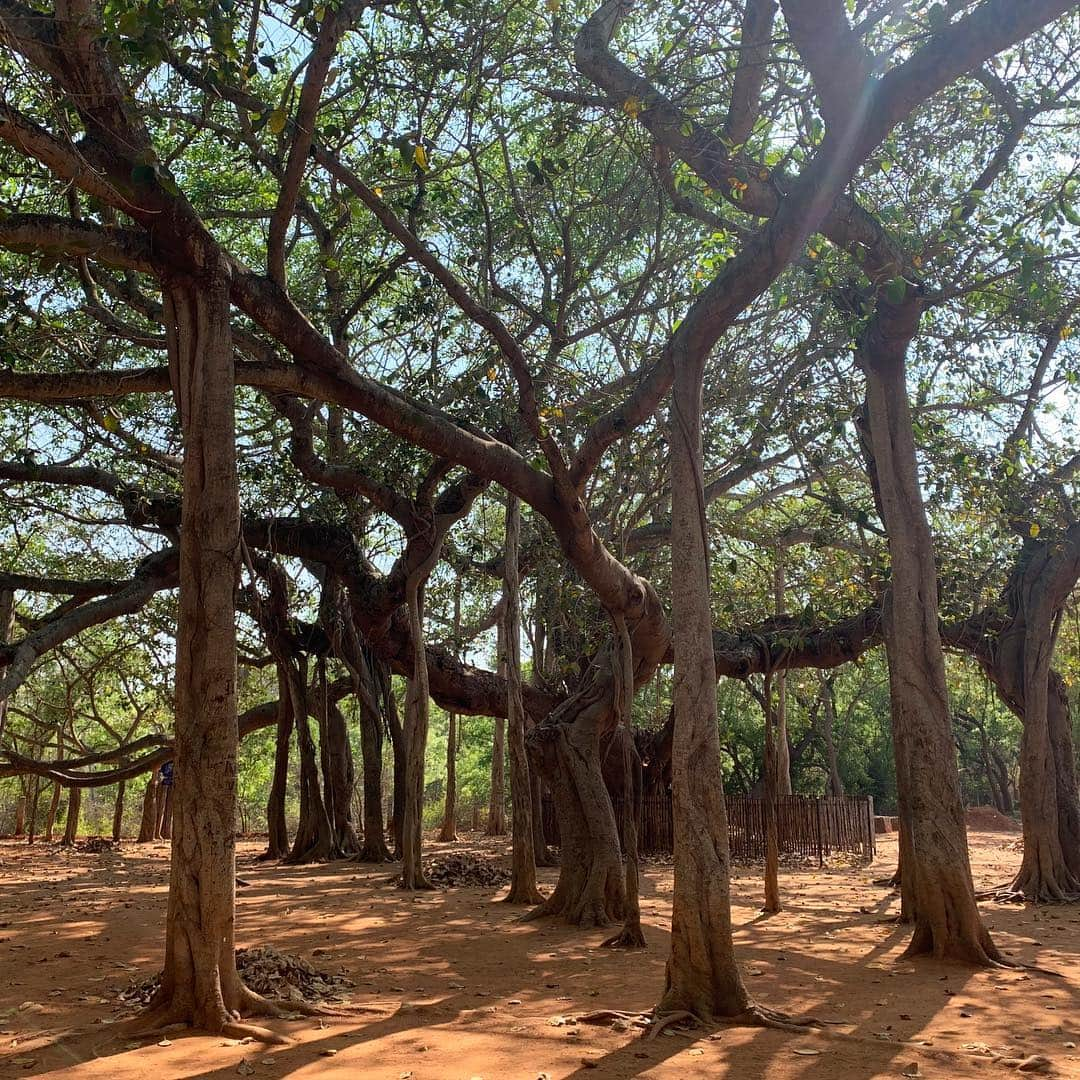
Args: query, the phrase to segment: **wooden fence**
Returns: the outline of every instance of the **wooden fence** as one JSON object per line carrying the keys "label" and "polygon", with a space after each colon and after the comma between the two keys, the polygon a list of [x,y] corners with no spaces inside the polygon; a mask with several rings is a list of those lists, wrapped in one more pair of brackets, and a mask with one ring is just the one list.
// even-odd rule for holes
{"label": "wooden fence", "polygon": [[[828,855],[838,852],[849,853],[868,859],[875,855],[873,798],[868,796],[816,797],[793,795],[777,798],[777,827],[780,853],[816,858],[820,865]],[[744,795],[726,795],[731,856],[734,861],[764,860],[765,853],[764,800]],[[639,849],[644,853],[671,853],[673,849],[671,794],[646,797],[639,829]],[[546,795],[543,806],[544,833],[549,844],[557,845],[559,841],[557,821],[551,797]],[[622,799],[615,799],[616,820],[622,817]]]}

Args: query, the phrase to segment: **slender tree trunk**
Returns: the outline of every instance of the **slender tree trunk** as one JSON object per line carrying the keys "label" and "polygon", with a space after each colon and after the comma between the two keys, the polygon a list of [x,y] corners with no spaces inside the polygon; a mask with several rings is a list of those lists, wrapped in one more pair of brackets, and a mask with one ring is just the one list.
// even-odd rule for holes
{"label": "slender tree trunk", "polygon": [[69,789],[65,825],[65,830],[62,842],[64,846],[73,846],[77,839],[80,819],[82,787],[74,786]]}
{"label": "slender tree trunk", "polygon": [[423,624],[422,589],[414,578],[407,584],[407,598],[411,636],[414,654],[412,676],[407,681],[405,712],[405,744],[407,753],[404,810],[402,824],[402,862],[401,887],[408,890],[433,888],[423,872],[422,861],[424,770],[429,720],[429,689]]}
{"label": "slender tree trunk", "polygon": [[21,838],[25,836],[26,828],[26,812],[27,800],[25,795],[21,795],[16,798],[15,815],[15,824],[13,836],[17,838]]}
{"label": "slender tree trunk", "polygon": [[61,795],[61,786],[57,781],[53,785],[53,789],[46,822],[45,839],[47,842],[51,842],[54,836],[55,822]]}
{"label": "slender tree trunk", "polygon": [[955,748],[952,736],[943,653],[938,623],[937,578],[932,541],[918,480],[916,454],[905,376],[905,354],[918,325],[921,303],[915,296],[896,307],[879,295],[875,317],[860,346],[859,359],[867,378],[867,419],[876,492],[889,543],[892,574],[884,624],[899,780],[908,790],[908,811],[911,825],[911,850],[905,853],[901,886],[913,890],[915,930],[906,956],[925,954],[983,965],[1002,958],[981,921],[972,883]]}
{"label": "slender tree trunk", "polygon": [[363,843],[358,857],[360,861],[378,863],[390,861],[391,854],[386,842],[383,821],[382,792],[382,776],[383,718],[378,707],[378,697],[369,664],[365,662],[363,670],[366,682],[359,695],[363,781]]}
{"label": "slender tree trunk", "polygon": [[503,665],[506,674],[507,696],[507,725],[509,733],[511,766],[512,828],[512,880],[505,902],[523,904],[541,903],[543,898],[537,887],[533,843],[532,806],[532,789],[525,743],[525,716],[523,708],[520,658],[521,614],[518,560],[520,528],[520,500],[508,493],[505,520],[504,593],[506,599],[502,639],[506,650]]}
{"label": "slender tree trunk", "polygon": [[175,800],[164,970],[144,1025],[184,1022],[214,1033],[246,1032],[235,1019],[261,1001],[243,986],[236,969],[234,952],[236,779],[238,750],[234,594],[239,566],[240,517],[235,453],[233,348],[231,339],[228,269],[215,253],[202,281],[167,281],[163,290],[171,372],[184,440],[183,517],[180,540],[179,613],[176,639]]}
{"label": "slender tree trunk", "polygon": [[333,831],[320,783],[318,754],[310,728],[306,662],[297,657],[287,663],[287,672],[293,706],[294,721],[297,738],[300,781],[300,800],[298,828],[286,863],[293,864],[326,861],[334,857]]}
{"label": "slender tree trunk", "polygon": [[162,839],[171,839],[173,827],[174,805],[174,790],[172,785],[166,785],[163,789],[162,809],[160,829],[160,835]]}
{"label": "slender tree trunk", "polygon": [[534,865],[546,867],[555,865],[555,860],[548,847],[544,831],[543,816],[543,783],[537,769],[530,767],[530,781],[532,796],[532,814],[534,854]]}
{"label": "slender tree trunk", "polygon": [[446,758],[446,783],[443,818],[439,839],[444,842],[456,841],[457,795],[456,759],[457,753],[457,715],[451,711],[448,715],[448,728]]}
{"label": "slender tree trunk", "polygon": [[835,741],[836,711],[832,681],[822,674],[821,684],[822,702],[822,739],[828,774],[827,795],[840,798],[844,793],[843,783],[841,778]]}
{"label": "slender tree trunk", "polygon": [[[505,746],[506,726],[504,718],[496,717],[493,721],[493,742],[487,835],[501,836],[506,834],[505,803]],[[505,679],[505,658],[506,648],[504,626],[500,622],[497,633],[498,640],[497,647],[499,660],[498,669]]]}
{"label": "slender tree trunk", "polygon": [[[345,716],[336,703],[328,703],[326,711],[326,742],[327,750],[324,756],[324,775],[336,853],[342,856],[357,854],[361,847],[352,816],[353,795],[355,786],[355,773]],[[322,688],[325,695],[325,681]]]}
{"label": "slender tree trunk", "polygon": [[144,793],[141,822],[137,842],[150,842],[158,839],[157,827],[158,817],[158,790],[160,786],[160,779],[158,770],[154,768],[148,777]]}
{"label": "slender tree trunk", "polygon": [[277,667],[278,704],[273,775],[267,805],[268,847],[264,857],[268,859],[281,860],[288,855],[290,848],[285,809],[289,772],[290,745],[294,724],[294,717],[287,676],[279,663]]}
{"label": "slender tree trunk", "polygon": [[749,1014],[752,1004],[735,960],[730,909],[730,857],[718,731],[703,474],[702,427],[702,368],[682,356],[676,366],[671,413],[670,449],[672,505],[671,554],[672,633],[674,649],[674,730],[672,752],[674,883],[670,954],[658,1014],[684,1011],[705,1020]]}
{"label": "slender tree trunk", "polygon": [[761,704],[764,716],[763,779],[762,799],[764,812],[765,842],[764,897],[763,911],[768,914],[778,913],[781,909],[781,903],[778,878],[779,870],[779,856],[777,804],[779,774],[778,757],[779,735],[775,701],[772,690],[772,676],[768,672],[764,678]]}
{"label": "slender tree trunk", "polygon": [[392,690],[391,678],[387,667],[380,665],[379,676],[381,683],[381,695],[390,736],[393,759],[392,778],[393,782],[392,801],[392,813],[390,830],[394,845],[393,856],[395,860],[403,858],[403,828],[406,793],[407,749],[404,729],[400,720]]}
{"label": "slender tree trunk", "polygon": [[[457,715],[451,711],[448,715],[448,729],[446,759],[446,782],[443,820],[439,837],[441,841],[448,842],[457,840],[456,824],[457,820],[457,784],[456,769],[457,747]],[[456,657],[458,653],[461,615],[461,578],[456,583],[454,594],[453,629],[453,646]]]}
{"label": "slender tree trunk", "polygon": [[31,780],[27,825],[27,835],[28,843],[33,844],[36,838],[36,829],[41,788],[41,779],[35,775]]}
{"label": "slender tree trunk", "polygon": [[120,781],[117,785],[112,825],[112,840],[119,841],[121,837],[123,822],[125,795],[125,781]]}
{"label": "slender tree trunk", "polygon": [[[15,621],[15,597],[14,590],[9,588],[1,588],[0,593],[0,644],[6,644],[10,643]],[[6,723],[8,702],[6,698],[0,698],[0,745],[2,745]],[[2,681],[8,664],[0,664],[0,681]]]}
{"label": "slender tree trunk", "polygon": [[[790,745],[787,724],[787,672],[782,670],[772,675],[776,691],[774,711],[774,739],[776,794],[781,796],[792,795]],[[777,549],[775,557],[774,589],[776,616],[781,617],[786,613],[786,579],[783,549]]]}

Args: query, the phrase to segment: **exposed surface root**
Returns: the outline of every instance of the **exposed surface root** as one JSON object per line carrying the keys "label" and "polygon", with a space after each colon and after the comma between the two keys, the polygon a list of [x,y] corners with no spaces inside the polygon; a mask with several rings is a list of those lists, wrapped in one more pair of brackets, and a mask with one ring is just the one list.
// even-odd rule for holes
{"label": "exposed surface root", "polygon": [[810,1027],[819,1028],[823,1026],[822,1021],[813,1017],[796,1017],[755,1004],[742,1013],[730,1018],[718,1018],[728,1025],[737,1026],[757,1026],[796,1033],[800,1033]]}
{"label": "exposed surface root", "polygon": [[697,1017],[689,1011],[679,1010],[655,1018],[649,1026],[644,1036],[646,1040],[650,1041],[658,1037],[666,1028],[679,1023],[685,1023],[696,1026],[699,1022]]}
{"label": "exposed surface root", "polygon": [[646,947],[646,942],[640,926],[624,926],[619,932],[609,937],[603,941],[601,947],[610,948],[642,949]]}

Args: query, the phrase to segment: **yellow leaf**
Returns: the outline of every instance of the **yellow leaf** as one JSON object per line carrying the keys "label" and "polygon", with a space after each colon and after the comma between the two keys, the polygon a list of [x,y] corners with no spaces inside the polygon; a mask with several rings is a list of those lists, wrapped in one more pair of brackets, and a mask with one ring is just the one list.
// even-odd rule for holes
{"label": "yellow leaf", "polygon": [[414,163],[425,173],[428,169],[428,162],[425,148],[421,145],[417,145],[414,150],[413,157]]}
{"label": "yellow leaf", "polygon": [[377,186],[372,190],[377,198],[382,198],[383,192],[382,187]]}
{"label": "yellow leaf", "polygon": [[560,246],[556,246],[553,250],[556,257],[561,257],[563,254],[563,250]]}
{"label": "yellow leaf", "polygon": [[642,110],[642,104],[638,98],[631,96],[623,102],[623,111],[632,119],[637,119]]}
{"label": "yellow leaf", "polygon": [[1032,538],[1037,538],[1041,531],[1040,526],[1036,523],[1032,523],[1029,528],[1029,536]]}
{"label": "yellow leaf", "polygon": [[271,114],[267,126],[271,133],[275,135],[281,134],[284,129],[286,121],[286,116],[283,110],[279,109],[275,109]]}
{"label": "yellow leaf", "polygon": [[1072,337],[1074,333],[1074,328],[1070,326],[1063,326],[1061,330],[1060,335],[1063,340],[1066,340]]}
{"label": "yellow leaf", "polygon": [[916,268],[921,268],[923,261],[920,255],[915,255],[912,260],[913,264]]}
{"label": "yellow leaf", "polygon": [[488,381],[495,381],[497,378],[497,370],[494,368],[489,368],[486,373]]}
{"label": "yellow leaf", "polygon": [[110,412],[103,415],[101,424],[104,429],[110,432],[114,432],[118,431],[120,426],[118,418]]}
{"label": "yellow leaf", "polygon": [[561,0],[546,0],[546,6],[549,12],[556,13],[559,11],[561,4]]}

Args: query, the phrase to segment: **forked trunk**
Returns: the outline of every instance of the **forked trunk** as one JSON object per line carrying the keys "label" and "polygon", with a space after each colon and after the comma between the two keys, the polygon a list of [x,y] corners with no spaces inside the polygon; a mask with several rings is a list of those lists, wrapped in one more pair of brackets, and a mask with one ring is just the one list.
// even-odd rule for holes
{"label": "forked trunk", "polygon": [[924,954],[983,965],[1002,959],[981,921],[972,883],[938,619],[937,576],[930,531],[919,486],[913,430],[905,376],[905,354],[917,326],[922,303],[913,295],[896,307],[880,295],[876,316],[859,349],[859,359],[867,377],[866,407],[875,489],[891,555],[891,585],[886,604],[884,627],[899,781],[908,791],[900,810],[911,819],[911,848],[904,853],[902,888],[913,890],[915,931],[906,956]]}

